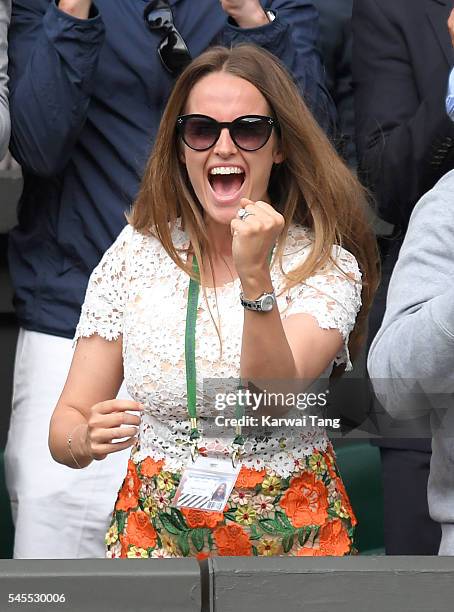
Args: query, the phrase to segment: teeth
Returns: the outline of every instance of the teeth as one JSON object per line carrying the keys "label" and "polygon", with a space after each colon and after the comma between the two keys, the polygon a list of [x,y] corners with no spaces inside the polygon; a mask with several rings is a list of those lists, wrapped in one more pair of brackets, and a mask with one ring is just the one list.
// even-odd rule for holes
{"label": "teeth", "polygon": [[230,174],[244,174],[244,170],[242,168],[238,167],[215,167],[210,170],[210,174],[212,175],[223,174],[223,175]]}

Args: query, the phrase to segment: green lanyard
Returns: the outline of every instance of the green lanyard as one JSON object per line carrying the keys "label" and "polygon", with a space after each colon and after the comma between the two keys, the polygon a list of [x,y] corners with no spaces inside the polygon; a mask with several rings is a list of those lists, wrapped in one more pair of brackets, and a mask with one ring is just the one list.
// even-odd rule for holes
{"label": "green lanyard", "polygon": [[[189,285],[185,334],[185,352],[186,374],[187,396],[187,409],[191,424],[190,439],[194,440],[200,437],[200,433],[198,429],[197,422],[196,393],[196,375],[195,352],[195,336],[199,290],[199,283],[191,277]],[[195,256],[193,256],[193,271],[199,275],[199,267]]]}
{"label": "green lanyard", "polygon": [[[187,397],[187,409],[190,420],[190,441],[196,441],[200,436],[200,432],[198,428],[196,400],[196,374],[195,351],[195,338],[197,314],[199,291],[199,283],[191,277],[189,285],[187,307],[185,334],[185,355],[186,375]],[[236,436],[233,442],[237,447],[235,450],[235,455],[240,455],[239,446],[244,445],[244,438],[241,434],[241,426],[236,426]],[[237,404],[235,410],[235,417],[238,419],[242,417],[244,413],[243,407]],[[195,256],[193,256],[193,271],[199,275],[199,267]]]}
{"label": "green lanyard", "polygon": [[[185,334],[185,355],[186,375],[187,397],[187,409],[190,420],[191,429],[190,432],[190,440],[195,442],[200,436],[197,420],[196,393],[196,374],[195,351],[195,341],[197,314],[199,291],[199,283],[191,277],[189,283],[187,307]],[[239,447],[244,445],[244,438],[242,435],[242,428],[238,425],[235,430],[236,434],[233,444],[237,446],[235,453],[239,455],[240,451]],[[244,408],[237,403],[235,410],[235,418],[240,419],[244,414]],[[193,254],[192,264],[194,273],[199,275],[199,266],[196,258]],[[274,247],[269,254],[269,262],[271,263]]]}

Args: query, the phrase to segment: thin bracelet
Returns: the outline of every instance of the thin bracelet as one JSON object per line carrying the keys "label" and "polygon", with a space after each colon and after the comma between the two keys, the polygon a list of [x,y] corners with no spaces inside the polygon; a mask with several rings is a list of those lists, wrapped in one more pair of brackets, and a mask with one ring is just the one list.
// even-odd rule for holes
{"label": "thin bracelet", "polygon": [[70,434],[67,440],[68,449],[71,456],[78,469],[83,469],[82,467],[77,460],[73,453],[72,448],[72,437],[74,433],[79,427],[85,425],[81,423],[75,427]]}

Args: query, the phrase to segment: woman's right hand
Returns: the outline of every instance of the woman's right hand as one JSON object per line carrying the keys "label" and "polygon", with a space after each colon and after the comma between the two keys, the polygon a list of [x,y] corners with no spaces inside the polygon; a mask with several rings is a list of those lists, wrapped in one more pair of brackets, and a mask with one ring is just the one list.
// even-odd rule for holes
{"label": "woman's right hand", "polygon": [[[113,399],[95,404],[91,407],[84,443],[84,448],[88,456],[95,460],[103,460],[108,454],[120,451],[133,445],[137,440],[138,427],[140,423],[140,415],[130,414],[130,412],[142,412],[143,408],[140,403],[130,400]],[[127,440],[112,442],[122,438]]]}

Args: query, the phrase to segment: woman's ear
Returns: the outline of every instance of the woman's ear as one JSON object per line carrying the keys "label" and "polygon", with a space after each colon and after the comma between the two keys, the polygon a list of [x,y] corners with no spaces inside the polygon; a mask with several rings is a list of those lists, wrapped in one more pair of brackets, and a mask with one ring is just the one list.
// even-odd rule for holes
{"label": "woman's ear", "polygon": [[273,163],[277,165],[283,162],[285,158],[285,156],[281,149],[280,145],[280,141],[278,140],[275,145],[275,148],[273,152]]}
{"label": "woman's ear", "polygon": [[184,165],[186,165],[185,153],[184,148],[182,145],[179,145],[178,148],[178,155],[180,162]]}
{"label": "woman's ear", "polygon": [[284,154],[283,153],[279,148],[274,154],[273,157],[273,163],[277,165],[283,162],[285,158]]}

